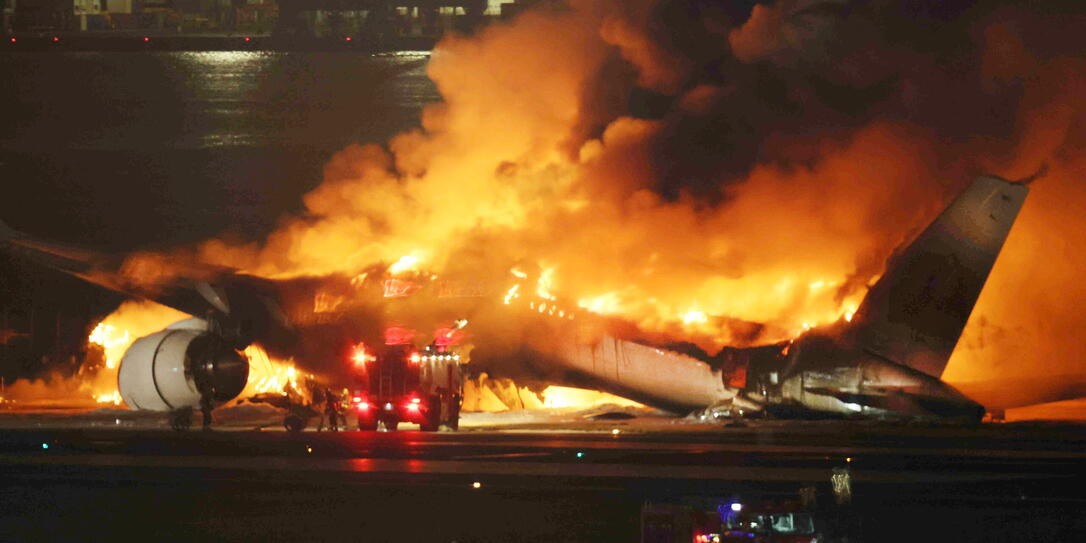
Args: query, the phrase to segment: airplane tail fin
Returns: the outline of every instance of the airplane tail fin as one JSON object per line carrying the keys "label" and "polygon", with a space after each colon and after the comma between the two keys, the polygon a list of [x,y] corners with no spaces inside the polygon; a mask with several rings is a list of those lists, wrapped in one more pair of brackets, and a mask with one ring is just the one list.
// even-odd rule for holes
{"label": "airplane tail fin", "polygon": [[994,176],[980,176],[954,200],[910,245],[889,260],[885,274],[870,290],[853,319],[850,329],[860,346],[872,353],[889,360],[939,378],[957,342],[1029,190],[1025,184],[1008,181]]}

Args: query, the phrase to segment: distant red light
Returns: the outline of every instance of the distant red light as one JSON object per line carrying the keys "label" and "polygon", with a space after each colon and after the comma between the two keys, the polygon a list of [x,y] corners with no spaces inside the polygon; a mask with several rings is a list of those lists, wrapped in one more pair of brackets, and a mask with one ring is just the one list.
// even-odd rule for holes
{"label": "distant red light", "polygon": [[148,37],[144,37],[143,40],[145,42],[149,42],[150,40],[150,38]]}
{"label": "distant red light", "polygon": [[368,410],[369,408],[369,403],[367,402],[361,402],[357,404],[357,409],[361,411]]}
{"label": "distant red light", "polygon": [[456,328],[446,327],[435,329],[434,340],[434,345],[435,343],[443,353],[447,346],[458,345],[461,343],[464,338],[465,334],[462,330]]}
{"label": "distant red light", "polygon": [[412,343],[413,339],[416,335],[416,331],[412,329],[400,327],[390,327],[385,329],[385,345],[406,345]]}
{"label": "distant red light", "polygon": [[248,42],[251,41],[251,38],[249,37],[245,37],[244,40],[244,41]]}
{"label": "distant red light", "polygon": [[59,37],[54,36],[52,39],[53,42],[59,42]]}
{"label": "distant red light", "polygon": [[346,36],[348,37],[345,37],[345,41],[352,41],[352,38],[350,36]]}
{"label": "distant red light", "polygon": [[12,43],[15,43],[17,41],[14,37],[10,39],[11,44]]}

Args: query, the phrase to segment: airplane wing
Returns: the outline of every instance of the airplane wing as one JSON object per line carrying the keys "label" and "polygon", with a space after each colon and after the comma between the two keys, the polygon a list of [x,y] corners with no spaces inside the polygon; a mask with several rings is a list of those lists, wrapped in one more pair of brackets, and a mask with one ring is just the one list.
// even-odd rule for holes
{"label": "airplane wing", "polygon": [[108,259],[106,255],[70,246],[45,242],[13,229],[0,220],[0,245],[7,251],[32,260],[53,269],[79,277],[87,280],[91,280],[90,274],[97,268],[108,264]]}
{"label": "airplane wing", "polygon": [[203,315],[208,309],[216,309],[225,315],[230,313],[228,298],[219,283],[236,275],[233,269],[170,260],[166,257],[138,253],[130,256],[119,256],[40,239],[14,229],[0,220],[0,249],[51,269],[71,275],[101,287],[133,298],[151,300],[193,315]]}

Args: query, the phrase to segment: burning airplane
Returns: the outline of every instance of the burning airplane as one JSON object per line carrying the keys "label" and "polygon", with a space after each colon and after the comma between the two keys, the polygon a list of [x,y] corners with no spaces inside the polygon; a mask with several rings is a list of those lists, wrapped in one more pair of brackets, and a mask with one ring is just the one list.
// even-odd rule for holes
{"label": "burning airplane", "polygon": [[871,288],[854,315],[828,326],[812,328],[791,341],[747,348],[725,348],[712,357],[689,344],[654,342],[629,335],[604,318],[580,308],[566,306],[542,286],[532,291],[525,273],[513,270],[518,283],[501,291],[465,278],[442,279],[413,269],[405,261],[338,280],[271,280],[217,267],[175,266],[152,281],[131,279],[129,261],[47,243],[3,226],[3,245],[9,250],[119,293],[154,301],[201,318],[186,319],[132,342],[120,363],[118,392],[132,408],[164,411],[199,405],[200,391],[210,387],[218,404],[232,400],[247,386],[249,366],[240,351],[254,344],[298,360],[340,360],[344,346],[380,333],[382,323],[405,317],[416,323],[424,313],[435,322],[469,318],[478,336],[490,339],[475,346],[471,358],[482,368],[500,368],[513,358],[541,379],[558,384],[598,389],[677,413],[713,408],[787,415],[845,415],[979,419],[986,409],[939,379],[1028,192],[1027,185],[983,175],[959,195],[911,244],[891,258],[885,274]]}
{"label": "burning airplane", "polygon": [[[1086,296],[1078,269],[1084,247],[1082,99],[1086,67],[1075,45],[1081,18],[984,5],[914,9],[912,5],[785,2],[751,6],[681,2],[578,0],[538,6],[470,36],[447,36],[426,65],[442,99],[424,108],[419,123],[383,144],[349,145],[330,158],[321,184],[304,195],[300,214],[284,218],[273,231],[220,237],[170,253],[114,257],[60,247],[5,229],[3,246],[106,288],[201,317],[158,338],[180,344],[142,351],[123,365],[163,352],[212,361],[183,367],[220,386],[224,398],[244,382],[235,353],[253,344],[308,373],[334,373],[356,344],[380,344],[383,329],[399,324],[428,334],[465,319],[473,369],[538,390],[548,382],[601,389],[680,413],[710,407],[731,411],[872,416],[976,417],[983,406],[995,409],[1074,395],[1082,387],[1041,382],[1055,375],[1082,375],[1081,305]],[[1025,186],[986,176],[966,187],[975,172],[990,171],[1021,179],[1045,162],[1053,171],[1033,192],[974,312],[974,304],[1025,195]],[[919,236],[912,235],[955,196],[959,198]],[[142,386],[154,392],[155,372],[142,372]],[[1017,380],[1010,390],[992,379]]]}

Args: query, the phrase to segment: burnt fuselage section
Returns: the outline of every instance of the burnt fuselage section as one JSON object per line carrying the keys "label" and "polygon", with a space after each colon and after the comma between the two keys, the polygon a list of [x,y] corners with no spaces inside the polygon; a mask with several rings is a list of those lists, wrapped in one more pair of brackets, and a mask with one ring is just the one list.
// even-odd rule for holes
{"label": "burnt fuselage section", "polygon": [[897,364],[865,350],[847,337],[811,334],[800,337],[792,343],[750,350],[747,354],[746,381],[739,395],[750,402],[760,404],[770,413],[801,415],[805,413],[844,416],[865,416],[881,418],[950,418],[978,420],[984,415],[984,408],[941,380],[911,368]]}

